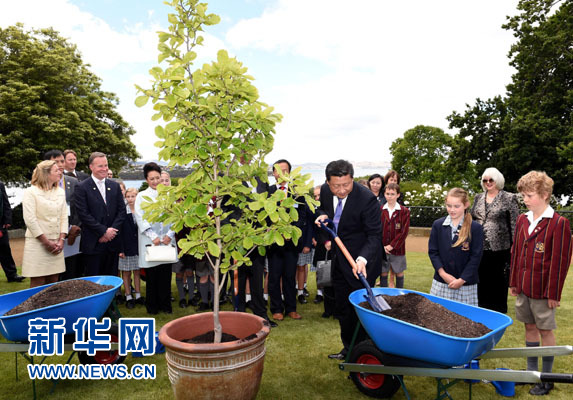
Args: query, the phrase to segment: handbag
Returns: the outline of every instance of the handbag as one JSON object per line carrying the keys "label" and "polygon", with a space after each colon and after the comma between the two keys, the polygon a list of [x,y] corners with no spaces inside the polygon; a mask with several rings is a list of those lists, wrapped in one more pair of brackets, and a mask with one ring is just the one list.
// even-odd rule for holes
{"label": "handbag", "polygon": [[331,264],[332,260],[328,260],[328,250],[326,253],[325,260],[318,261],[316,271],[317,287],[321,288],[324,287],[332,287]]}
{"label": "handbag", "polygon": [[158,246],[146,245],[145,260],[147,262],[153,262],[172,263],[177,262],[177,250],[174,246],[170,245],[160,245]]}

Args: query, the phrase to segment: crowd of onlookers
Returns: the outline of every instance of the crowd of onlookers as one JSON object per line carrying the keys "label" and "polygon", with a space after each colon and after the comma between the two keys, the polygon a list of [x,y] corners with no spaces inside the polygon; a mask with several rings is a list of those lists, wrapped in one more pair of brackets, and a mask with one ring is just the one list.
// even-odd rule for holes
{"label": "crowd of onlookers", "polygon": [[[175,233],[168,224],[148,221],[144,214],[144,203],[158,198],[157,185],[171,185],[170,174],[153,161],[144,165],[142,173],[148,187],[140,192],[114,179],[105,154],[94,151],[89,158],[90,175],[76,169],[77,155],[73,150],[51,150],[33,171],[30,187],[25,190],[22,201],[26,232],[21,277],[17,272],[10,250],[7,231],[11,224],[11,211],[3,183],[0,241],[1,262],[9,282],[19,282],[28,277],[32,287],[83,276],[120,274],[125,284],[115,299],[129,308],[144,304],[148,314],[171,313],[173,300],[182,308],[196,306],[198,311],[213,309],[213,259],[207,255],[200,260],[185,254],[175,262],[147,261],[145,255],[148,246],[174,246],[190,232],[185,230]],[[405,242],[410,228],[410,211],[405,205],[398,172],[391,170],[384,176],[376,174],[354,184],[353,166],[343,159],[327,164],[325,184],[314,187],[314,198],[321,203],[315,214],[297,197],[299,219],[293,222],[303,233],[298,243],[287,241],[267,247],[265,257],[254,251],[249,254],[253,266],[237,268],[237,280],[221,276],[224,302],[236,291],[235,310],[244,311],[248,308],[274,326],[285,318],[302,319],[296,305],[307,303],[308,267],[324,260],[331,262],[330,284],[318,285],[314,303],[324,303],[324,319],[333,316],[339,320],[343,350],[328,357],[339,359],[345,358],[357,320],[347,295],[361,287],[356,274],[363,273],[371,285],[404,288],[406,263]],[[516,299],[516,318],[525,323],[526,346],[555,345],[555,310],[558,306],[571,258],[571,234],[569,221],[556,213],[549,204],[553,186],[553,180],[543,172],[531,171],[519,180],[517,187],[529,212],[519,215],[517,195],[504,191],[504,176],[495,168],[487,168],[481,176],[482,192],[475,196],[472,205],[467,191],[461,188],[450,189],[444,199],[447,215],[434,221],[428,244],[429,259],[435,269],[430,294],[506,313],[508,289]],[[244,183],[255,193],[283,191],[285,196],[294,196],[283,177],[291,172],[291,164],[282,158],[273,164],[274,184],[258,180],[256,188],[249,182]],[[320,226],[326,222],[345,244],[350,255],[345,254]],[[538,384],[531,389],[531,394],[546,394],[553,388],[552,384]],[[543,357],[543,372],[551,372],[553,357]],[[528,370],[538,370],[537,357],[528,357]],[[170,289],[175,274],[176,294]],[[211,214],[216,204],[212,201],[207,210]],[[141,282],[146,281],[144,297]],[[229,208],[234,214],[242,211]]]}

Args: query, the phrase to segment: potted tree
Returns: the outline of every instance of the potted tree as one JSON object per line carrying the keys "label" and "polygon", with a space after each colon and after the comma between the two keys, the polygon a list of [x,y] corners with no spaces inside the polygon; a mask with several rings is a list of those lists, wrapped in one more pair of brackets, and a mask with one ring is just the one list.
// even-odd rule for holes
{"label": "potted tree", "polygon": [[[193,68],[197,47],[203,43],[202,27],[219,23],[219,16],[206,13],[207,5],[196,0],[173,0],[169,3],[174,10],[169,16],[169,32],[159,32],[159,65],[150,70],[153,81],[151,89],[137,88],[142,95],[136,98],[136,105],[143,106],[151,99],[155,113],[151,119],[164,121],[155,129],[160,158],[168,161],[170,166],[191,166],[192,172],[175,186],[158,188],[159,194],[157,201],[146,208],[146,218],[172,224],[175,231],[189,227],[190,233],[179,243],[182,254],[190,254],[198,258],[208,257],[215,271],[214,309],[212,313],[190,315],[170,322],[161,329],[159,339],[165,345],[170,379],[177,398],[253,398],[256,394],[262,373],[265,337],[270,330],[265,320],[251,314],[219,311],[219,273],[244,264],[250,265],[249,254],[255,250],[264,255],[265,247],[274,243],[281,244],[286,240],[298,241],[301,231],[290,223],[298,218],[296,198],[303,198],[313,210],[314,201],[310,196],[309,176],[300,176],[300,169],[293,171],[287,178],[293,197],[286,197],[281,190],[271,195],[254,193],[248,185],[257,186],[256,179],[267,181],[268,167],[263,158],[272,150],[276,123],[282,119],[272,108],[259,101],[258,92],[244,66],[224,50],[218,51],[217,60],[198,69]],[[190,344],[181,341],[210,331],[214,331],[214,343]],[[222,332],[236,336],[239,340],[221,343]],[[231,373],[243,373],[241,378]]]}

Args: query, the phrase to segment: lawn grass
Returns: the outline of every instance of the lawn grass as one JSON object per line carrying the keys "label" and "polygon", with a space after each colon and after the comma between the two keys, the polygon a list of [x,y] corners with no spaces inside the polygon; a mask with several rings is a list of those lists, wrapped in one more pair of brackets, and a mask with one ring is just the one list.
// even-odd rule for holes
{"label": "lawn grass", "polygon": [[[287,319],[274,328],[268,338],[264,373],[258,399],[344,399],[367,398],[359,392],[345,374],[338,369],[337,362],[326,358],[327,354],[339,351],[341,347],[338,324],[336,320],[321,318],[323,304],[315,305],[312,301],[315,293],[314,274],[309,275],[309,289],[312,294],[307,305],[298,305],[298,311],[304,318],[299,321]],[[53,394],[48,395],[52,386],[51,382],[37,381],[38,398],[47,398],[51,400],[70,399],[172,399],[172,393],[166,370],[165,358],[162,354],[144,358],[127,357],[125,363],[130,366],[136,363],[152,363],[157,365],[157,379],[150,381],[122,380],[74,381],[60,381]],[[19,356],[18,369],[19,381],[15,379],[15,353],[0,353],[0,399],[32,399],[32,389],[23,358]],[[409,252],[407,256],[408,264],[405,283],[406,288],[426,292],[430,290],[433,271],[426,253]],[[561,305],[557,312],[557,345],[573,345],[573,330],[571,325],[573,302],[573,288],[566,282]],[[405,382],[412,399],[433,399],[436,394],[436,386],[434,378],[414,377],[405,377]],[[497,347],[524,347],[524,329],[521,323],[515,322],[507,330]],[[498,360],[485,360],[481,362],[481,368],[496,368],[525,369],[525,358]],[[498,398],[492,385],[480,383],[472,386],[472,398],[478,400]],[[157,330],[169,320],[194,312],[195,308],[179,309],[175,300],[173,316],[159,315],[156,319]],[[549,398],[564,400],[573,398],[573,385],[557,384]],[[555,358],[554,372],[573,373],[573,356]],[[461,383],[448,390],[454,399],[468,399],[468,384]],[[29,283],[7,283],[4,279],[0,283],[0,294],[28,288]],[[140,306],[131,311],[120,305],[123,317],[146,317],[145,309]],[[516,399],[534,398],[527,393],[530,386],[516,386]],[[45,362],[52,364],[65,362],[70,353],[60,357],[49,357]],[[509,298],[509,316],[514,317],[514,298]],[[398,400],[406,398],[400,389],[393,398]],[[226,304],[222,308],[229,311],[232,305]],[[172,292],[177,293],[174,284]],[[77,363],[77,357],[71,361]]]}

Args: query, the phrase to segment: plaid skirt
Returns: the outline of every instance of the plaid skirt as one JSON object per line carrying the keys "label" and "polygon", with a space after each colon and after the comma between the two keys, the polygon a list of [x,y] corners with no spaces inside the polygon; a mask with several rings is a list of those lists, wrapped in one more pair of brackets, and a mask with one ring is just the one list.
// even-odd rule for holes
{"label": "plaid skirt", "polygon": [[456,301],[478,307],[477,284],[469,285],[465,285],[457,289],[453,289],[449,288],[447,284],[439,282],[434,279],[432,283],[430,294],[447,299]]}
{"label": "plaid skirt", "polygon": [[118,266],[118,270],[123,271],[131,271],[138,270],[140,269],[139,264],[139,257],[140,256],[137,255],[133,256],[127,256],[124,258],[119,258]]}
{"label": "plaid skirt", "polygon": [[313,249],[312,248],[310,252],[305,254],[301,252],[301,253],[298,254],[298,259],[297,264],[298,266],[302,266],[313,263],[314,254],[315,250]]}

